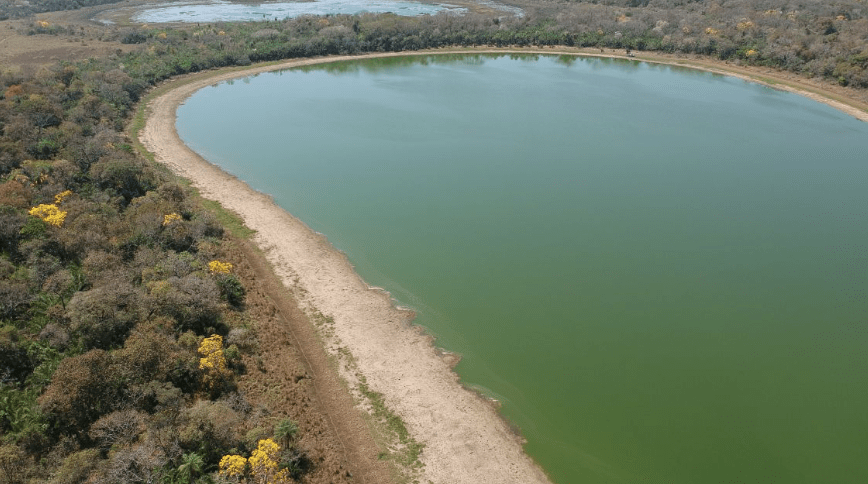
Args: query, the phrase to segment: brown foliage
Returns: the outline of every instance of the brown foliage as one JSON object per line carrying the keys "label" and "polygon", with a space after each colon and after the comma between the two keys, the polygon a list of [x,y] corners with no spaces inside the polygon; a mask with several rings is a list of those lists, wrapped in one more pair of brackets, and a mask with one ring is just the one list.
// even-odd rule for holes
{"label": "brown foliage", "polygon": [[139,435],[145,430],[146,415],[134,410],[121,410],[109,414],[102,417],[91,426],[89,433],[90,437],[97,441],[100,447],[104,452],[116,446],[120,447],[131,443],[137,440]]}
{"label": "brown foliage", "polygon": [[180,444],[185,450],[197,452],[207,460],[216,461],[230,449],[239,447],[242,443],[238,438],[238,431],[242,421],[236,412],[223,402],[212,402],[200,400],[182,416],[185,423],[180,433]]}
{"label": "brown foliage", "polygon": [[8,87],[3,96],[7,99],[11,99],[17,96],[21,96],[24,92],[24,91],[21,85],[13,85]]}
{"label": "brown foliage", "polygon": [[65,230],[58,232],[57,239],[65,251],[70,257],[80,260],[84,259],[91,251],[106,251],[112,248],[111,242],[105,231],[107,223],[107,217],[102,214],[88,213],[77,216],[73,215],[67,217],[68,221],[65,225]]}
{"label": "brown foliage", "polygon": [[12,253],[16,250],[20,235],[21,228],[26,224],[27,216],[21,211],[12,209],[11,207],[4,207],[0,206],[0,251],[4,251],[8,253]]}
{"label": "brown foliage", "polygon": [[78,292],[73,296],[68,305],[68,316],[70,320],[70,327],[73,332],[81,337],[85,347],[107,349],[121,345],[138,319],[137,302],[138,297],[135,288],[131,285],[122,281],[115,281],[115,284],[108,284],[86,291]]}
{"label": "brown foliage", "polygon": [[114,353],[113,357],[120,373],[127,381],[143,383],[153,380],[162,381],[169,379],[169,373],[174,369],[176,361],[190,356],[189,351],[182,350],[176,343],[174,338],[164,333],[152,325],[142,325],[132,332],[125,342],[123,348]]}
{"label": "brown foliage", "polygon": [[86,430],[91,423],[120,403],[117,399],[117,383],[112,371],[110,358],[104,350],[92,350],[82,355],[68,358],[61,361],[46,390],[38,400],[40,409],[56,427],[60,432],[75,433]]}
{"label": "brown foliage", "polygon": [[202,275],[193,273],[183,277],[170,277],[166,280],[156,281],[148,284],[149,294],[144,298],[143,305],[145,310],[151,314],[167,316],[175,320],[180,330],[192,329],[200,334],[211,333],[215,332],[215,328],[220,325],[219,317],[220,305],[220,291],[213,279]]}
{"label": "brown foliage", "polygon": [[90,251],[84,259],[82,263],[82,270],[88,282],[95,287],[105,285],[128,283],[133,280],[133,276],[128,268],[123,264],[120,256],[102,249],[96,248],[96,250]]}
{"label": "brown foliage", "polygon": [[21,209],[30,208],[33,204],[31,191],[20,182],[15,180],[10,180],[0,185],[0,206],[4,205]]}
{"label": "brown foliage", "polygon": [[11,445],[4,445],[0,447],[0,477],[3,477],[2,482],[10,484],[19,484],[25,482],[27,475],[27,468],[25,458],[22,451],[18,447]]}
{"label": "brown foliage", "polygon": [[70,455],[66,458],[56,471],[50,484],[78,484],[86,481],[91,472],[97,467],[100,461],[99,452],[97,449],[86,449]]}
{"label": "brown foliage", "polygon": [[157,482],[160,468],[167,460],[163,451],[151,440],[146,442],[118,450],[111,455],[108,464],[100,477],[96,482],[108,484],[133,484]]}

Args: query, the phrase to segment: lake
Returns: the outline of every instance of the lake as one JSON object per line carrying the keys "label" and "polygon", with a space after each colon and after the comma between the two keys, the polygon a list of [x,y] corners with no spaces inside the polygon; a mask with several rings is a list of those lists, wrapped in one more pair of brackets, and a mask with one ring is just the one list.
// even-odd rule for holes
{"label": "lake", "polygon": [[437,344],[464,357],[456,369],[466,384],[501,402],[503,414],[527,437],[526,451],[559,483],[868,482],[868,125],[817,102],[737,79],[693,70],[629,61],[561,56],[411,56],[336,63],[256,76],[201,89],[178,110],[178,131],[191,148],[263,192],[345,252],[364,279],[418,312],[417,322],[437,337]]}

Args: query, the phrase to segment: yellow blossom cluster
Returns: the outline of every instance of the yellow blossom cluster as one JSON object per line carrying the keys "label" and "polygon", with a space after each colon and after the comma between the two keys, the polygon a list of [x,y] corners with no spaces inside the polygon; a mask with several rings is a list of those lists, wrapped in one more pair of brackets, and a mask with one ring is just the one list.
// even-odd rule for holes
{"label": "yellow blossom cluster", "polygon": [[218,260],[212,260],[208,265],[210,272],[214,274],[226,274],[230,273],[233,267],[232,263],[226,262],[222,262]]}
{"label": "yellow blossom cluster", "polygon": [[33,216],[38,217],[50,225],[58,227],[62,226],[67,214],[67,212],[60,210],[56,204],[41,204],[32,208],[28,213]]}
{"label": "yellow blossom cluster", "polygon": [[259,441],[257,449],[252,452],[251,456],[248,460],[253,475],[257,482],[264,484],[279,484],[290,483],[291,479],[286,469],[278,469],[280,447],[273,439],[264,439]]}
{"label": "yellow blossom cluster", "polygon": [[227,372],[227,363],[224,355],[223,346],[223,341],[222,336],[215,334],[208,338],[204,338],[198,349],[199,354],[203,356],[200,359],[199,369],[212,370],[222,374]]}
{"label": "yellow blossom cluster", "polygon": [[749,49],[745,54],[748,57],[754,57],[758,55],[758,53],[757,51],[753,49]]}
{"label": "yellow blossom cluster", "polygon": [[64,200],[68,197],[74,193],[70,190],[65,190],[55,196],[55,204],[59,205],[63,203]]}
{"label": "yellow blossom cluster", "polygon": [[246,459],[239,455],[224,455],[219,464],[219,473],[224,476],[237,479],[243,478],[248,466],[254,482],[258,484],[289,484],[293,482],[287,469],[279,469],[279,455],[281,448],[275,441],[269,438],[260,440],[256,449],[252,451],[250,458]]}
{"label": "yellow blossom cluster", "polygon": [[41,20],[36,22],[38,26],[43,27],[41,28],[46,28],[50,26],[50,23],[46,21]]}
{"label": "yellow blossom cluster", "polygon": [[705,29],[705,33],[708,35],[715,35],[719,34],[719,30],[709,27]]}
{"label": "yellow blossom cluster", "polygon": [[753,22],[749,20],[743,20],[745,21],[738,22],[736,26],[738,30],[742,30],[742,31],[750,28],[754,26]]}
{"label": "yellow blossom cluster", "polygon": [[164,216],[164,221],[163,219],[162,225],[165,226],[169,225],[175,221],[177,221],[181,220],[181,216],[176,213],[172,213]]}
{"label": "yellow blossom cluster", "polygon": [[219,474],[232,478],[240,478],[244,474],[247,464],[247,459],[239,455],[224,455],[219,462]]}

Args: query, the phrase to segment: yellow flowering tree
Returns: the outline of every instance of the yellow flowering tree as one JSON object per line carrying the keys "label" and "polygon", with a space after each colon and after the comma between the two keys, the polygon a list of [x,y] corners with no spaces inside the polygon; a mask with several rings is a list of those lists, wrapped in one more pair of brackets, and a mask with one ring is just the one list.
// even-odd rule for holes
{"label": "yellow flowering tree", "polygon": [[218,260],[214,260],[208,263],[209,269],[212,274],[229,274],[234,266],[230,262],[222,262]]}
{"label": "yellow flowering tree", "polygon": [[227,366],[227,362],[224,353],[222,336],[216,334],[203,340],[198,349],[198,353],[202,356],[198,368],[205,371],[203,382],[206,388],[210,390],[217,390],[221,385],[231,374]]}
{"label": "yellow flowering tree", "polygon": [[41,204],[32,208],[28,213],[31,215],[41,219],[50,225],[57,227],[62,226],[68,212],[63,211],[62,212],[56,204]]}
{"label": "yellow flowering tree", "polygon": [[261,484],[289,484],[293,482],[288,470],[279,468],[280,455],[281,447],[271,438],[259,440],[257,448],[251,452],[251,456],[247,459],[239,455],[224,455],[219,464],[219,474],[239,482],[249,473],[254,483]]}
{"label": "yellow flowering tree", "polygon": [[233,479],[237,482],[243,477],[246,471],[247,464],[247,460],[245,457],[238,455],[224,455],[219,462],[219,474],[229,478]]}
{"label": "yellow flowering tree", "polygon": [[215,334],[208,338],[204,338],[198,349],[199,354],[201,355],[199,369],[214,370],[218,372],[227,372],[226,361],[223,350],[223,341],[222,336]]}
{"label": "yellow flowering tree", "polygon": [[32,216],[34,216],[53,226],[58,227],[62,226],[68,213],[68,212],[60,210],[59,205],[61,205],[66,198],[74,193],[70,190],[65,190],[55,196],[55,204],[41,204],[31,208],[28,213]]}
{"label": "yellow flowering tree", "polygon": [[63,203],[64,200],[68,197],[74,193],[70,190],[65,190],[55,196],[55,204],[59,205]]}
{"label": "yellow flowering tree", "polygon": [[248,460],[255,482],[262,484],[278,484],[291,483],[292,479],[286,469],[279,469],[279,459],[280,447],[273,439],[264,439],[259,441],[257,449],[252,452]]}
{"label": "yellow flowering tree", "polygon": [[164,215],[164,219],[162,223],[163,226],[167,226],[176,221],[177,221],[181,220],[181,216],[176,213],[172,213],[170,214]]}

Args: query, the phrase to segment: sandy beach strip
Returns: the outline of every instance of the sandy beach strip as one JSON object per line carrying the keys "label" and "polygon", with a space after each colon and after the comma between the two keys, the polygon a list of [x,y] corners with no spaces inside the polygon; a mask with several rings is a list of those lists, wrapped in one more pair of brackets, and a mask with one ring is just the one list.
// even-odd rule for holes
{"label": "sandy beach strip", "polygon": [[[356,368],[372,390],[383,394],[387,406],[403,419],[411,435],[425,446],[420,458],[423,466],[418,477],[420,482],[445,483],[549,483],[545,473],[523,452],[521,438],[514,433],[492,405],[477,394],[463,387],[452,369],[453,361],[435,348],[430,337],[411,324],[412,313],[395,308],[388,294],[368,286],[355,272],[349,261],[322,236],[275,204],[271,198],[252,189],[243,182],[200,157],[182,142],[175,129],[176,110],[190,95],[202,88],[225,80],[306,65],[379,56],[402,56],[418,54],[497,53],[601,55],[575,49],[441,49],[430,51],[332,57],[289,61],[243,69],[228,69],[196,74],[169,81],[147,106],[147,122],[138,137],[155,158],[177,174],[190,180],[203,196],[240,215],[248,227],[256,231],[254,242],[261,248],[288,290],[292,291],[304,306],[333,319],[330,329],[342,350],[351,353]],[[788,90],[831,105],[868,122],[868,114],[856,100],[853,106],[821,95],[813,89],[800,89],[791,81],[782,79],[772,87]],[[692,67],[754,80],[749,72],[734,72],[717,65],[667,59],[662,56],[637,55],[636,60]]]}

